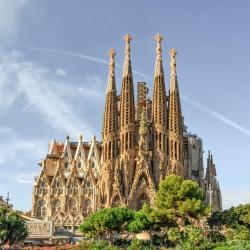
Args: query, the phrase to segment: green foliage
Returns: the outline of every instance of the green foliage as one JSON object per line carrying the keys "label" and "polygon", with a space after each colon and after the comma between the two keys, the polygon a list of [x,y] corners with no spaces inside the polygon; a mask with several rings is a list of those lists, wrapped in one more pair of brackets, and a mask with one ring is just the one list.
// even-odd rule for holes
{"label": "green foliage", "polygon": [[128,250],[155,250],[156,248],[146,241],[140,240],[133,240],[130,245],[127,249]]}
{"label": "green foliage", "polygon": [[216,226],[225,226],[233,228],[237,228],[239,225],[243,225],[250,229],[250,204],[245,204],[247,205],[239,205],[239,206],[228,209],[221,212],[216,212],[212,214],[211,218],[209,218],[208,222],[211,227]]}
{"label": "green foliage", "polygon": [[211,240],[211,242],[215,243],[222,242],[226,241],[226,238],[223,234],[216,230],[210,230],[208,233],[207,237]]}
{"label": "green foliage", "polygon": [[249,240],[250,242],[250,231],[247,227],[242,225],[238,225],[237,227],[233,228],[228,228],[226,231],[225,235],[228,240]]}
{"label": "green foliage", "polygon": [[234,240],[232,241],[228,241],[219,243],[215,246],[214,247],[213,249],[216,250],[250,250],[250,241],[240,240]]}
{"label": "green foliage", "polygon": [[183,180],[181,176],[171,175],[164,180],[160,182],[159,192],[157,192],[156,203],[156,209],[158,213],[165,217],[168,223],[173,223],[179,220],[186,224],[190,224],[192,219],[199,219],[207,215],[209,211],[208,207],[204,205],[204,196],[202,191],[197,183],[193,181],[189,180]]}
{"label": "green foliage", "polygon": [[116,247],[111,245],[106,241],[90,241],[82,240],[78,246],[77,247],[78,250],[118,250],[120,249]]}
{"label": "green foliage", "polygon": [[151,230],[155,223],[154,218],[154,212],[152,208],[151,208],[146,204],[144,204],[142,209],[134,213],[134,215],[133,220],[129,223],[128,227],[129,231],[135,233],[139,233],[145,230]]}
{"label": "green foliage", "polygon": [[186,226],[184,230],[184,241],[183,243],[184,249],[211,249],[212,247],[212,243],[209,238],[206,237],[205,232],[202,228],[200,228],[192,226]]}
{"label": "green foliage", "polygon": [[189,225],[184,228],[182,232],[177,228],[170,228],[167,233],[167,240],[174,244],[171,244],[182,249],[188,249],[192,250],[199,249],[211,249],[212,247],[212,241],[205,235],[205,231],[201,228],[196,227]]}
{"label": "green foliage", "polygon": [[6,244],[7,242],[11,245],[16,244],[20,242],[26,238],[28,234],[25,222],[24,221],[16,212],[8,212],[6,209],[0,208],[0,245]]}
{"label": "green foliage", "polygon": [[183,238],[183,232],[182,232],[177,228],[170,228],[167,233],[167,237],[169,241],[174,243],[174,245],[182,244]]}
{"label": "green foliage", "polygon": [[127,230],[128,223],[133,219],[134,215],[134,211],[130,210],[126,208],[121,208],[117,207],[115,208],[107,208],[101,209],[94,213],[84,221],[82,225],[80,227],[80,231],[82,232],[86,235],[90,237],[95,237],[104,235],[109,236],[113,232],[121,232],[125,230]]}

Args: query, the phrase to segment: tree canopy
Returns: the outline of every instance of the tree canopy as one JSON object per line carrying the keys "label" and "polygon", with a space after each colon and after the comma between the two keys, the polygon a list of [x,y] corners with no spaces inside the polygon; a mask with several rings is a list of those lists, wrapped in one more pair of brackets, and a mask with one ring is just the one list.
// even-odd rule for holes
{"label": "tree canopy", "polygon": [[[80,227],[80,230],[86,235],[90,237],[95,237],[105,235],[110,238],[113,232],[122,233],[120,232],[140,233],[144,231],[161,232],[157,236],[161,243],[168,247],[176,247],[182,249],[249,249],[247,248],[229,248],[236,246],[249,246],[250,238],[250,204],[233,207],[222,212],[210,213],[210,207],[205,204],[203,191],[196,182],[189,180],[184,180],[181,176],[171,175],[164,180],[160,182],[159,188],[154,205],[151,208],[148,204],[144,204],[142,209],[138,211],[134,211],[126,208],[105,208],[99,210],[86,219]],[[130,245],[130,249],[152,249],[149,242],[144,242],[136,240]]]}
{"label": "tree canopy", "polygon": [[80,227],[80,231],[84,233],[86,235],[90,237],[95,237],[104,235],[109,236],[111,232],[121,232],[128,229],[127,228],[129,222],[133,219],[134,213],[135,212],[131,210],[126,208],[115,207],[117,208],[104,208],[99,210],[86,219]]}
{"label": "tree canopy", "polygon": [[185,180],[181,177],[176,175],[170,175],[164,180],[160,182],[159,190],[157,193],[155,207],[156,211],[161,214],[166,216],[164,217],[172,223],[174,222],[182,224],[182,225],[191,223],[194,220],[201,219],[209,213],[210,209],[204,203],[204,196],[202,191],[197,183],[193,181],[189,180]]}
{"label": "tree canopy", "polygon": [[28,234],[25,222],[24,221],[16,212],[5,210],[7,209],[1,208],[0,209],[0,245],[5,245],[3,244],[9,243],[9,245],[17,244],[18,243],[26,238]]}

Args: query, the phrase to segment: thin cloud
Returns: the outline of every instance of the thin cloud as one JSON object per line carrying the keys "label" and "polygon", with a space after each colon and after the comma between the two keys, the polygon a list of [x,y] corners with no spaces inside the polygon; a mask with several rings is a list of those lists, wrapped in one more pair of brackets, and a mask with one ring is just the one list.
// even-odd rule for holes
{"label": "thin cloud", "polygon": [[55,73],[56,75],[61,77],[66,75],[68,73],[63,69],[60,68],[56,69]]}
{"label": "thin cloud", "polygon": [[[203,105],[184,95],[181,95],[181,98],[186,101],[193,105],[197,108],[201,110],[206,112],[221,122],[245,134],[246,135],[250,136],[250,130],[247,129],[232,120],[221,114]],[[32,50],[34,50],[44,52],[49,52],[63,54],[68,56],[72,56],[88,60],[107,65],[109,62],[105,60],[87,55],[61,50],[48,49],[36,48],[32,48]],[[142,77],[148,80],[152,80],[152,77],[138,71],[134,70],[133,72],[137,75]],[[116,64],[117,67],[122,69],[123,67],[122,65]]]}
{"label": "thin cloud", "polygon": [[[35,109],[45,116],[46,120],[51,126],[60,131],[60,130],[77,137],[83,129],[85,133],[89,133],[87,121],[79,119],[79,117],[75,115],[74,109],[64,100],[59,91],[54,91],[56,85],[62,86],[64,82],[55,83],[52,72],[45,68],[43,68],[32,62],[26,62],[21,60],[20,56],[10,55],[4,58],[0,63],[0,90],[1,95],[0,108],[6,108],[12,105],[15,100],[19,97],[25,97],[28,106],[23,110],[27,112],[33,109]],[[78,89],[74,86],[70,86],[72,92],[73,91]]]}
{"label": "thin cloud", "polygon": [[223,204],[223,208],[226,209],[230,208],[232,206],[236,206],[240,204],[246,204],[250,202],[250,191],[246,189],[235,189],[231,190],[224,190],[222,193]]}
{"label": "thin cloud", "polygon": [[246,135],[250,136],[250,130],[247,129],[230,119],[219,113],[201,104],[186,96],[185,95],[181,95],[182,99],[190,103],[199,109],[206,112],[218,120],[227,125],[239,131],[240,132],[244,133]]}
{"label": "thin cloud", "polygon": [[[109,63],[109,61],[98,58],[83,54],[77,53],[61,50],[49,49],[35,48],[31,48],[31,50],[51,53],[55,53],[62,54],[67,56],[71,56],[80,58],[95,62],[100,63],[106,65],[110,64]],[[152,80],[152,77],[149,76],[136,70],[132,70],[134,71],[132,72],[138,76],[143,77],[143,78],[148,80]],[[116,67],[120,69],[123,69],[123,65],[119,64],[116,64]]]}
{"label": "thin cloud", "polygon": [[31,173],[27,173],[23,174],[25,173],[19,174],[17,175],[13,178],[15,182],[22,184],[32,184],[34,183],[34,179],[36,175],[37,176],[40,174],[37,172],[33,172]]}

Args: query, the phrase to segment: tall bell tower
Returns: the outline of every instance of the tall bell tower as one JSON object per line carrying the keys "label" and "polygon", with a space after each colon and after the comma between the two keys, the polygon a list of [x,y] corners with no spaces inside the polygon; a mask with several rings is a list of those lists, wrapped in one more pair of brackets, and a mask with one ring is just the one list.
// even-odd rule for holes
{"label": "tall bell tower", "polygon": [[125,197],[128,197],[132,183],[134,175],[135,167],[135,108],[134,97],[133,80],[131,64],[130,50],[131,50],[130,46],[130,42],[133,38],[127,33],[124,38],[125,42],[125,58],[123,70],[122,85],[120,104],[120,160],[122,175],[124,177],[124,181],[123,179]]}
{"label": "tall bell tower", "polygon": [[112,192],[112,188],[114,181],[114,176],[116,164],[116,159],[119,153],[118,150],[118,142],[119,138],[118,127],[118,118],[117,97],[115,77],[115,62],[114,60],[116,53],[114,49],[110,49],[109,54],[110,59],[109,66],[109,73],[107,86],[106,97],[105,109],[104,113],[103,132],[103,141],[102,158],[103,164],[102,169],[102,173],[100,185],[100,203],[105,205],[109,205]]}
{"label": "tall bell tower", "polygon": [[156,182],[159,183],[159,181],[165,177],[167,165],[167,101],[164,76],[162,61],[162,53],[161,42],[163,38],[160,34],[155,35],[156,45],[156,59],[154,77],[153,101],[152,114],[153,129],[154,133],[153,132],[154,144],[154,150],[155,162],[154,166]]}
{"label": "tall bell tower", "polygon": [[181,108],[179,91],[178,86],[176,70],[176,55],[177,53],[175,49],[171,49],[170,52],[171,57],[170,70],[171,68],[170,77],[169,103],[168,123],[169,122],[168,126],[169,136],[169,155],[168,174],[176,174],[184,177],[183,147],[183,128]]}

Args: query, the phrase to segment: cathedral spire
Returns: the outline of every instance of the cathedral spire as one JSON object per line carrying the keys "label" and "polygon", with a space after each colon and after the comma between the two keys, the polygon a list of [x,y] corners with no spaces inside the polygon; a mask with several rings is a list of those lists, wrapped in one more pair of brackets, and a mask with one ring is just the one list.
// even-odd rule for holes
{"label": "cathedral spire", "polygon": [[134,156],[135,148],[135,108],[134,97],[133,80],[131,63],[130,54],[130,42],[132,38],[128,33],[124,38],[125,42],[125,58],[123,71],[122,86],[120,102],[120,157],[124,171],[123,173],[125,185],[125,192],[126,196],[128,196],[132,182],[134,171],[134,166],[135,154]]}
{"label": "cathedral spire", "polygon": [[110,60],[109,65],[109,71],[107,87],[106,99],[104,117],[104,126],[103,137],[107,137],[108,134],[111,133],[117,132],[118,125],[117,116],[118,115],[117,110],[117,97],[116,93],[115,72],[115,57],[116,53],[114,49],[110,49],[109,52],[109,56]]}
{"label": "cathedral spire", "polygon": [[[115,78],[115,62],[114,58],[116,53],[114,49],[109,50],[109,56],[110,60],[109,65],[109,74],[108,79],[106,96],[105,109],[103,119],[103,133],[102,154],[101,158],[103,163],[102,170],[102,175],[99,181],[100,185],[99,196],[99,200],[103,206],[109,206],[112,189],[114,181],[114,174],[113,174],[117,157],[119,152],[118,143],[119,138],[118,129],[118,109],[117,102],[118,102],[116,89]],[[98,154],[96,139],[94,138],[92,141],[88,159],[90,161],[94,153],[97,160]],[[105,185],[108,181],[110,185]],[[99,164],[99,158],[98,161]]]}
{"label": "cathedral spire", "polygon": [[177,53],[175,49],[171,49],[170,52],[171,58],[170,67],[171,71],[170,78],[169,104],[168,118],[169,124],[168,123],[169,129],[169,159],[168,174],[172,173],[183,176],[184,175],[183,150],[183,130],[182,117],[180,99],[178,88],[176,70],[176,55]]}
{"label": "cathedral spire", "polygon": [[116,53],[114,49],[110,49],[109,52],[110,61],[109,64],[109,72],[107,88],[107,93],[113,91],[113,90],[116,91],[115,74],[115,62],[114,60]]}
{"label": "cathedral spire", "polygon": [[123,72],[122,86],[121,97],[121,130],[123,130],[126,126],[126,131],[127,129],[131,130],[134,127],[135,119],[134,94],[133,83],[133,81],[130,56],[130,42],[133,38],[128,34],[124,36],[125,44],[125,58]]}
{"label": "cathedral spire", "polygon": [[155,36],[156,44],[156,59],[154,77],[153,101],[152,110],[152,119],[154,130],[154,134],[155,156],[159,162],[155,169],[155,175],[158,183],[165,175],[166,171],[167,159],[166,154],[167,156],[167,101],[165,85],[164,75],[162,63],[162,53],[161,42],[163,39],[162,35],[158,34]]}

